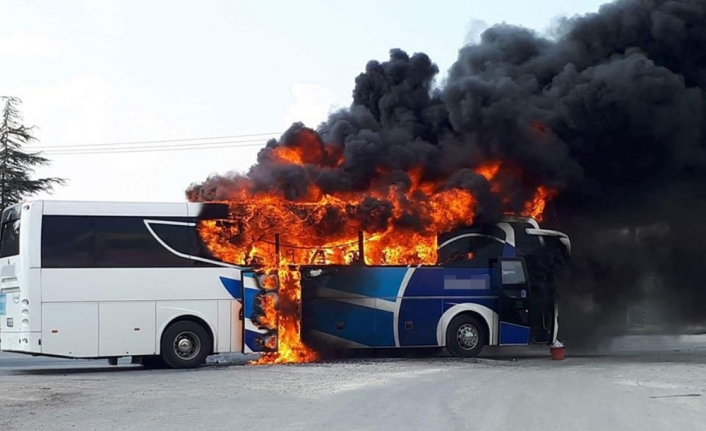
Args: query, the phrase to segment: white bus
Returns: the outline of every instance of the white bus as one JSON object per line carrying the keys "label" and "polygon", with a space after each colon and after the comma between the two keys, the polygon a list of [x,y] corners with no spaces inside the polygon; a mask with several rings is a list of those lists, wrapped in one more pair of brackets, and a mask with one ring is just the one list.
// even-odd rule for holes
{"label": "white bus", "polygon": [[31,201],[12,206],[3,212],[0,251],[0,348],[4,351],[72,358],[111,358],[112,364],[125,355],[141,359],[145,365],[166,365],[173,368],[188,368],[200,365],[208,355],[221,352],[249,352],[243,342],[242,289],[240,268],[219,261],[211,256],[198,237],[195,226],[204,205],[188,203],[138,203]]}

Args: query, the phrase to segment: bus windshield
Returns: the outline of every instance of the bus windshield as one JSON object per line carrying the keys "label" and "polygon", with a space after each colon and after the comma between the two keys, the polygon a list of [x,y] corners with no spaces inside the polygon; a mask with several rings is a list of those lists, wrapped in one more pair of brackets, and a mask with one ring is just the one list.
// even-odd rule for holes
{"label": "bus windshield", "polygon": [[19,254],[20,242],[20,206],[14,206],[6,209],[2,215],[2,224],[0,234],[0,257],[15,256]]}

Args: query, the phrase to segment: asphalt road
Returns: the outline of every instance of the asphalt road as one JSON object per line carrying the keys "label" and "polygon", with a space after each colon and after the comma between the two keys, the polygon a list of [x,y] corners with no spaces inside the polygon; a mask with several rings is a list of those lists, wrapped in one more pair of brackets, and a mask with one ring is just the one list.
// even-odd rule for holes
{"label": "asphalt road", "polygon": [[132,365],[106,366],[106,362],[0,356],[0,430],[141,430],[149,429],[190,430],[226,430],[252,427],[261,430],[468,430],[668,430],[703,430],[706,423],[706,344],[701,340],[686,342],[673,339],[624,342],[621,350],[613,349],[611,355],[569,356],[565,361],[551,361],[544,350],[491,351],[483,360],[461,360],[450,358],[403,359],[399,358],[352,359],[328,363],[286,366],[243,366],[243,357],[233,356],[234,365],[211,365],[194,371],[148,370]]}

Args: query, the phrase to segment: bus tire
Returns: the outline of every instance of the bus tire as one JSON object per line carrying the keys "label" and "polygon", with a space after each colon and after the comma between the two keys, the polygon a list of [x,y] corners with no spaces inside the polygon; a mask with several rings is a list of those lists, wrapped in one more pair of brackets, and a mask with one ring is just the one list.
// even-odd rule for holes
{"label": "bus tire", "polygon": [[161,339],[161,357],[165,364],[170,368],[178,369],[187,368],[195,368],[203,364],[206,358],[210,354],[212,347],[212,342],[210,334],[203,326],[196,322],[183,320],[173,323],[164,332]]}
{"label": "bus tire", "polygon": [[461,314],[452,319],[447,328],[446,335],[446,346],[448,351],[454,356],[468,358],[477,356],[480,353],[487,341],[485,327],[476,317],[465,314]]}

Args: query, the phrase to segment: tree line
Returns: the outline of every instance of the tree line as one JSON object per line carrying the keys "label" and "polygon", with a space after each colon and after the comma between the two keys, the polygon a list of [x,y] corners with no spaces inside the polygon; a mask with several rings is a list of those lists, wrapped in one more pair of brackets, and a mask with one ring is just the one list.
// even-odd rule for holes
{"label": "tree line", "polygon": [[0,121],[0,211],[31,196],[41,192],[53,191],[54,187],[66,184],[64,179],[54,177],[33,179],[33,174],[36,168],[49,165],[50,161],[39,152],[26,151],[25,146],[36,141],[35,133],[36,127],[23,125],[23,119],[19,107],[22,102],[19,98],[15,97],[0,96],[0,104],[2,108],[2,117]]}

